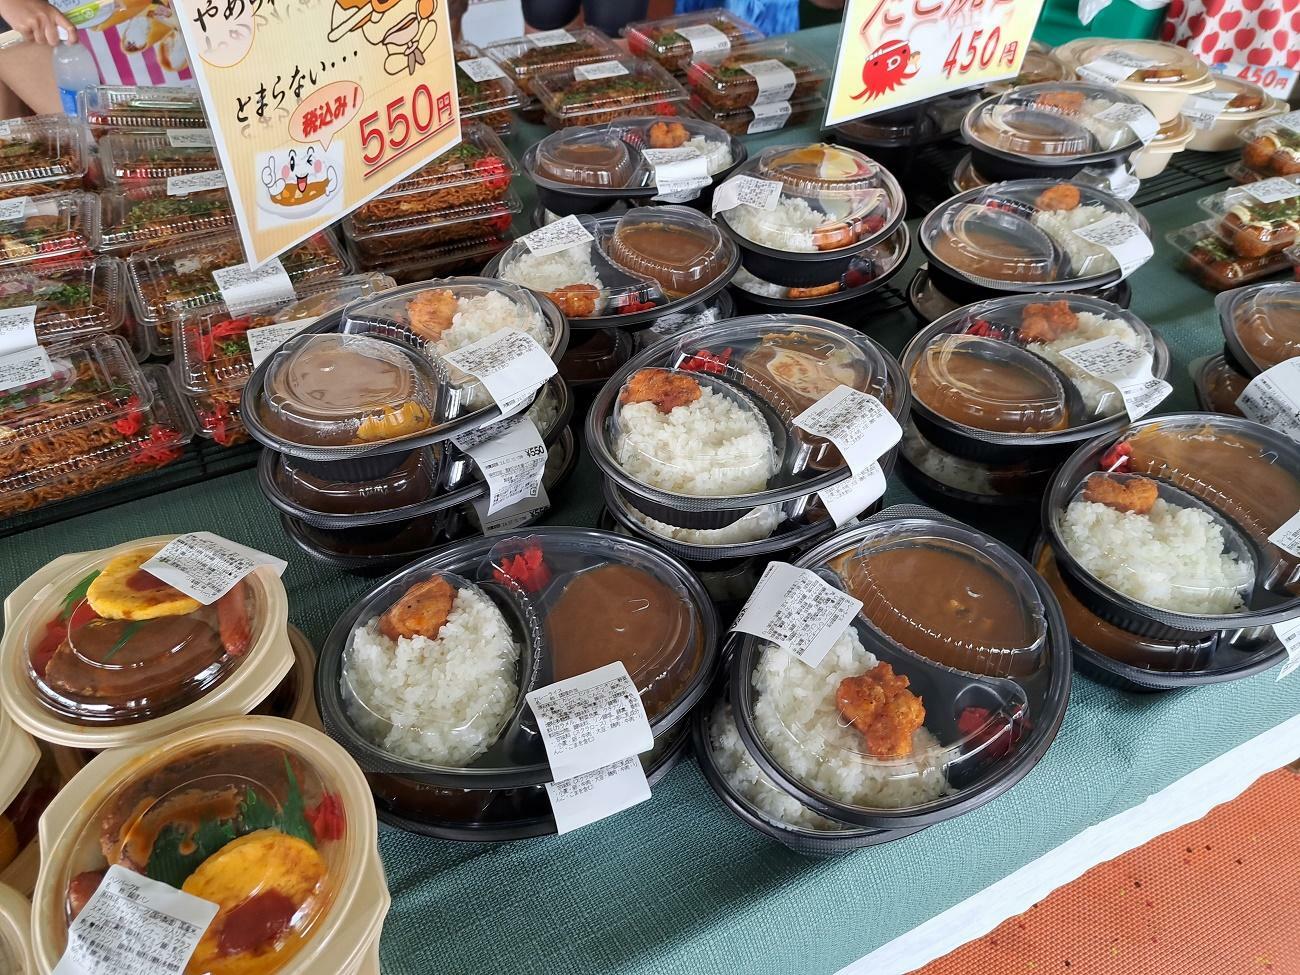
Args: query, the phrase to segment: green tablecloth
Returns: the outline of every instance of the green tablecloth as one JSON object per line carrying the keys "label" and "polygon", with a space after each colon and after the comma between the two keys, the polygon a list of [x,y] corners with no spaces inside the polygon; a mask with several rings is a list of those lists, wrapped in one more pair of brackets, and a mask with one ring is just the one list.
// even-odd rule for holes
{"label": "green tablecloth", "polygon": [[[1086,828],[1140,801],[1200,765],[1300,711],[1296,678],[1280,684],[1268,673],[1243,682],[1164,696],[1129,696],[1076,677],[1070,707],[1058,739],[1038,767],[1013,791],[976,812],[889,845],[828,862],[802,859],[749,830],[724,810],[689,759],[658,784],[651,802],[571,835],[490,846],[457,846],[381,828],[380,844],[394,899],[381,946],[385,972],[397,975],[527,972],[571,973],[830,973],[982,889]],[[343,607],[371,584],[315,563],[298,552],[258,493],[253,472],[244,472],[0,541],[0,592],[56,556],[160,532],[208,529],[286,558],[292,621],[319,643]],[[1192,198],[1180,196],[1148,210],[1159,243],[1157,257],[1134,277],[1134,310],[1163,334],[1172,349],[1175,392],[1165,409],[1193,407],[1188,362],[1220,346],[1210,295],[1175,270],[1175,254],[1162,243],[1163,232],[1198,218]],[[593,475],[585,464],[550,519],[555,524],[589,524],[600,502]],[[851,311],[855,320],[896,353],[913,326],[905,313],[876,314],[866,302],[852,308],[830,306],[831,318]],[[819,29],[802,38],[825,53],[833,46],[834,30]],[[890,500],[907,497],[895,484]]]}

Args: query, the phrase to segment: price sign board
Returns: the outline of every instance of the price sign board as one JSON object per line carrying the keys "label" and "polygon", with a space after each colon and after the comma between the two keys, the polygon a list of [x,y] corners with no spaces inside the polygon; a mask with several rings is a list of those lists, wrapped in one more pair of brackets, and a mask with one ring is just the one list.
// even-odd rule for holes
{"label": "price sign board", "polygon": [[319,231],[456,144],[461,134],[447,4],[441,0],[175,0],[174,6],[185,37],[249,262],[257,266]]}
{"label": "price sign board", "polygon": [[825,125],[829,126],[909,105],[954,91],[977,87],[1018,74],[1043,0],[849,0],[845,8]]}

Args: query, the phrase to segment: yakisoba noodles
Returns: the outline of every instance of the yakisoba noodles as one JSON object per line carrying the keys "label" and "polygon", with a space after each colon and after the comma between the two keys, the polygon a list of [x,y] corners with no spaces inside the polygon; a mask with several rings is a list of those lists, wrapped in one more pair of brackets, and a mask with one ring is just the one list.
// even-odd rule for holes
{"label": "yakisoba noodles", "polygon": [[383,195],[360,207],[353,215],[354,223],[363,226],[419,214],[428,214],[457,207],[497,202],[507,194],[511,180],[511,167],[502,155],[467,140],[439,157]]}

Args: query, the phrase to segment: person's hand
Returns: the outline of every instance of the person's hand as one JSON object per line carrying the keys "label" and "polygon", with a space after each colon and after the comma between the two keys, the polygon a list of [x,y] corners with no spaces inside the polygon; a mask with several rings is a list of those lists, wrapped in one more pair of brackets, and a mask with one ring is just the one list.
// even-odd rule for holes
{"label": "person's hand", "polygon": [[[57,46],[61,43],[77,43],[77,29],[68,19],[45,0],[0,0],[0,16],[29,43]],[[64,33],[60,37],[60,27]]]}

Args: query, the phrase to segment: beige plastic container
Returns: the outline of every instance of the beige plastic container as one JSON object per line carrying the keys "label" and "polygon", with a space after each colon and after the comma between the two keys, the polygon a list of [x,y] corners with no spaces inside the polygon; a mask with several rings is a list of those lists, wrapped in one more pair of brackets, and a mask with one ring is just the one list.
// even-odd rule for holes
{"label": "beige plastic container", "polygon": [[[252,716],[206,721],[146,745],[112,750],[96,756],[48,807],[40,823],[41,867],[32,904],[32,950],[37,974],[49,975],[66,949],[68,921],[64,901],[69,880],[78,873],[104,866],[99,834],[106,815],[146,778],[164,773],[168,767],[222,747],[280,750],[299,763],[303,800],[309,808],[327,793],[342,806],[342,836],[317,839],[315,846],[326,868],[317,886],[319,901],[310,909],[299,907],[293,923],[305,925],[299,946],[274,973],[278,975],[321,975],[336,972],[346,975],[371,971],[390,898],[376,846],[377,824],[373,801],[362,773],[345,751],[324,734],[286,719]],[[253,771],[245,771],[246,756],[235,755],[225,767],[217,756],[206,765],[195,761],[192,782],[202,780],[211,788],[227,788],[223,780],[253,781]],[[183,822],[183,813],[175,813],[171,823]]]}
{"label": "beige plastic container", "polygon": [[1253,124],[1263,119],[1286,112],[1290,109],[1286,102],[1267,96],[1258,86],[1244,80],[1216,74],[1214,78],[1217,90],[1236,94],[1247,93],[1262,95],[1266,101],[1262,107],[1247,111],[1225,109],[1207,129],[1196,129],[1187,147],[1193,151],[1222,152],[1240,150],[1242,133]]}
{"label": "beige plastic container", "polygon": [[56,710],[54,701],[39,689],[29,655],[80,581],[116,557],[147,547],[159,548],[177,536],[171,535],[134,540],[111,548],[65,556],[51,562],[19,586],[6,604],[7,626],[0,644],[0,704],[16,723],[36,738],[68,747],[97,751],[153,741],[161,736],[206,719],[247,714],[268,697],[293,666],[294,654],[287,628],[287,595],[280,579],[270,569],[259,568],[245,579],[248,599],[250,639],[247,649],[238,655],[223,653],[216,682],[172,696],[186,701],[172,707],[160,692],[147,714],[79,716],[74,709]]}
{"label": "beige plastic container", "polygon": [[[0,883],[11,887],[24,895],[30,895],[34,887],[39,865],[39,850],[31,817],[38,813],[40,794],[28,792],[29,788],[49,793],[51,799],[85,764],[79,752],[36,741],[19,727],[0,710],[0,847]],[[24,809],[14,808],[25,798]]]}
{"label": "beige plastic container", "polygon": [[1124,80],[1113,83],[1115,88],[1134,97],[1150,110],[1161,126],[1174,120],[1188,97],[1214,89],[1215,83],[1208,68],[1187,50],[1172,44],[1151,40],[1128,40],[1084,37],[1069,42],[1054,49],[1055,56],[1078,75],[1078,68],[1103,58],[1109,53],[1119,52],[1151,61],[1153,69],[1179,70],[1184,76],[1178,80],[1158,81]]}
{"label": "beige plastic container", "polygon": [[1176,115],[1173,121],[1162,127],[1158,136],[1145,146],[1134,152],[1130,158],[1130,163],[1134,174],[1139,180],[1152,178],[1164,171],[1173,156],[1187,148],[1196,131],[1191,122],[1181,115]]}
{"label": "beige plastic container", "polygon": [[9,886],[0,883],[0,971],[8,975],[31,975],[35,970],[30,948],[30,926],[31,910],[30,903],[20,892]]}

